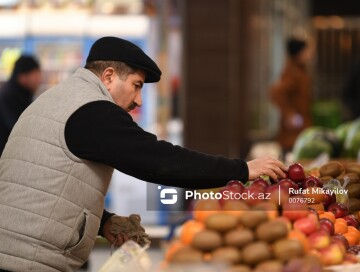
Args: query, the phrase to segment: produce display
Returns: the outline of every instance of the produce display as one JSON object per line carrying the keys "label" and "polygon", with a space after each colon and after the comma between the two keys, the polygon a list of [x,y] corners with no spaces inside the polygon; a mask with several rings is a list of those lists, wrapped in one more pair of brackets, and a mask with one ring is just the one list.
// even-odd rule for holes
{"label": "produce display", "polygon": [[193,218],[183,224],[178,239],[172,242],[166,253],[165,260],[165,266],[178,266],[192,264],[215,265],[222,264],[227,268],[220,271],[235,272],[249,271],[314,272],[340,265],[357,265],[360,260],[358,256],[360,252],[359,210],[360,206],[360,164],[354,162],[345,164],[338,161],[331,161],[318,168],[306,172],[301,164],[295,163],[289,166],[287,177],[275,183],[267,177],[260,177],[245,184],[237,181],[231,181],[223,188],[214,193],[214,198],[197,200],[193,212]]}
{"label": "produce display", "polygon": [[298,136],[293,149],[294,156],[296,161],[301,160],[313,159],[323,153],[328,154],[332,158],[345,158],[354,159],[358,158],[358,153],[360,149],[360,119],[356,119],[355,121],[345,123],[334,129],[322,127],[311,127],[306,129]]}

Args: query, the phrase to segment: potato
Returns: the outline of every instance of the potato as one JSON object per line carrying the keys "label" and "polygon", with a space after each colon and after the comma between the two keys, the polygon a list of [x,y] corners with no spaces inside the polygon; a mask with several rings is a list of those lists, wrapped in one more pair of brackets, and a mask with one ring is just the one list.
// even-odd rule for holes
{"label": "potato", "polygon": [[304,250],[300,242],[296,240],[282,239],[277,241],[276,241],[274,245],[274,253],[276,258],[283,261],[287,261],[293,258],[302,256],[304,254]]}
{"label": "potato", "polygon": [[251,230],[247,229],[235,229],[237,230],[232,230],[226,233],[224,237],[224,241],[225,245],[230,246],[234,246],[238,248],[241,248],[255,240],[255,236],[253,232]]}
{"label": "potato", "polygon": [[331,176],[324,176],[320,178],[323,183],[323,184],[327,184],[329,181],[333,179],[333,177]]}
{"label": "potato", "polygon": [[332,161],[325,164],[319,168],[319,172],[321,177],[326,176],[336,177],[339,176],[344,169],[343,165],[340,162],[336,161]]}
{"label": "potato", "polygon": [[360,164],[358,163],[348,163],[346,166],[346,171],[349,173],[355,173],[360,176]]}
{"label": "potato", "polygon": [[261,262],[271,259],[272,255],[270,248],[268,244],[262,241],[257,241],[246,246],[242,249],[243,263],[250,265],[255,265]]}
{"label": "potato", "polygon": [[225,213],[220,213],[211,215],[206,219],[205,224],[206,228],[220,232],[224,232],[228,231],[237,227],[237,221],[238,221],[237,217],[231,214]]}
{"label": "potato", "polygon": [[241,264],[236,265],[232,266],[225,271],[226,272],[251,272],[252,270],[249,266]]}
{"label": "potato", "polygon": [[348,181],[348,184],[346,185],[355,184],[359,184],[360,182],[359,175],[355,173],[351,172],[352,173],[346,173],[344,176],[344,181]]}
{"label": "potato", "polygon": [[241,254],[240,252],[237,248],[233,247],[222,247],[213,251],[212,260],[212,262],[230,264],[235,264],[240,262],[241,260]]}
{"label": "potato", "polygon": [[203,230],[195,234],[191,244],[193,247],[199,250],[206,252],[211,251],[221,246],[223,243],[221,235],[217,232],[212,230]]}
{"label": "potato", "polygon": [[201,263],[203,258],[202,259],[203,256],[201,252],[200,251],[190,247],[183,247],[185,248],[181,248],[171,256],[169,262],[174,263]]}
{"label": "potato", "polygon": [[260,224],[268,220],[268,216],[266,211],[260,210],[251,210],[247,211],[244,211],[242,215],[239,220],[241,224],[247,228],[254,228]]}
{"label": "potato", "polygon": [[288,233],[288,228],[284,222],[276,221],[269,221],[271,222],[266,222],[260,225],[256,228],[256,237],[260,240],[262,240],[270,243],[282,238],[286,237]]}
{"label": "potato", "polygon": [[349,201],[349,211],[352,212],[356,212],[360,211],[360,200],[357,198],[350,198]]}
{"label": "potato", "polygon": [[281,261],[275,260],[269,260],[264,262],[263,262],[257,265],[255,268],[254,272],[283,272],[283,264]]}
{"label": "potato", "polygon": [[348,190],[348,197],[351,198],[359,198],[360,196],[360,184],[351,184],[345,188]]}

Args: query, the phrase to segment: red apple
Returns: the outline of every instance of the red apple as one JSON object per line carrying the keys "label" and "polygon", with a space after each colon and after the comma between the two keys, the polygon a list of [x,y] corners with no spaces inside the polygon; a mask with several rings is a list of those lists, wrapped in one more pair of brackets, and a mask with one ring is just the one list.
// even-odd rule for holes
{"label": "red apple", "polygon": [[314,176],[308,176],[302,181],[301,186],[301,187],[305,189],[305,188],[312,187],[323,187],[323,183],[322,182],[318,177]]}
{"label": "red apple", "polygon": [[227,186],[225,187],[218,192],[222,194],[222,196],[219,200],[220,205],[222,205],[223,206],[226,201],[229,200],[235,200],[234,198],[232,199],[226,199],[228,198],[235,195],[241,194],[243,193],[243,189],[241,187],[237,186],[231,186],[229,187]]}
{"label": "red apple", "polygon": [[333,235],[334,233],[334,226],[333,222],[326,218],[323,218],[319,220],[320,225],[320,229],[327,231],[330,235]]}
{"label": "red apple", "polygon": [[289,196],[288,191],[285,189],[276,184],[274,184],[266,188],[265,193],[266,195],[272,203],[277,204],[283,204],[287,202],[288,202]]}
{"label": "red apple", "polygon": [[332,212],[335,216],[335,218],[340,218],[346,216],[348,213],[348,209],[346,205],[342,203],[335,202],[328,206],[327,211],[328,211]]}
{"label": "red apple", "polygon": [[310,234],[308,237],[309,242],[311,246],[311,248],[318,249],[322,249],[330,245],[330,236],[328,232],[320,229]]}
{"label": "red apple", "polygon": [[319,219],[319,214],[318,213],[314,208],[310,207],[308,207],[309,213],[310,214],[312,214],[319,222],[320,217]]}
{"label": "red apple", "polygon": [[345,256],[345,257],[342,264],[346,265],[349,264],[357,264],[358,262],[358,260],[356,256],[358,254],[347,253]]}
{"label": "red apple", "polygon": [[334,194],[324,194],[324,199],[323,204],[325,209],[326,208],[331,204],[335,202],[336,202],[336,195]]}
{"label": "red apple", "polygon": [[256,179],[251,183],[251,186],[258,186],[256,185],[264,186],[264,188],[268,187],[270,185],[267,181],[260,177]]}
{"label": "red apple", "polygon": [[343,251],[346,252],[350,246],[348,241],[343,235],[338,233],[339,234],[333,234],[335,235],[331,236],[331,243],[336,242],[340,243],[343,247]]}
{"label": "red apple", "polygon": [[308,206],[304,200],[305,199],[300,196],[294,196],[289,198],[287,202],[282,205],[282,215],[292,221],[305,217],[309,214]]}
{"label": "red apple", "polygon": [[298,183],[302,182],[305,178],[305,174],[304,169],[302,165],[298,163],[293,163],[295,164],[291,164],[288,169],[288,175],[290,179],[297,183]]}
{"label": "red apple", "polygon": [[243,193],[244,198],[243,199],[248,205],[252,206],[264,201],[265,195],[265,189],[263,186],[257,185],[255,186],[253,186],[245,187]]}
{"label": "red apple", "polygon": [[343,219],[345,219],[347,221],[348,225],[348,226],[352,226],[356,228],[357,229],[359,229],[359,222],[355,216],[353,215],[346,215],[348,216],[344,216]]}
{"label": "red apple", "polygon": [[290,193],[290,188],[296,190],[300,189],[299,188],[299,185],[291,180],[287,178],[285,179],[283,179],[278,182],[278,185],[282,188],[286,189],[287,192],[292,195],[291,191]]}
{"label": "red apple", "polygon": [[306,217],[298,219],[294,222],[293,226],[295,230],[299,230],[303,232],[304,234],[308,235],[314,232],[319,229],[319,221],[317,221],[315,217],[311,214],[310,214]]}
{"label": "red apple", "polygon": [[243,183],[241,181],[233,180],[231,181],[229,181],[226,186],[227,187],[236,187],[240,193],[242,192],[245,187]]}
{"label": "red apple", "polygon": [[225,200],[223,205],[222,206],[222,211],[229,214],[236,215],[234,216],[239,217],[242,215],[243,211],[246,211],[250,209],[248,205],[243,201],[239,200]]}
{"label": "red apple", "polygon": [[320,252],[322,256],[322,261],[325,266],[333,265],[337,265],[342,263],[344,259],[345,255],[342,250],[341,247],[338,243],[330,243],[330,245],[329,246],[325,248],[320,250]]}

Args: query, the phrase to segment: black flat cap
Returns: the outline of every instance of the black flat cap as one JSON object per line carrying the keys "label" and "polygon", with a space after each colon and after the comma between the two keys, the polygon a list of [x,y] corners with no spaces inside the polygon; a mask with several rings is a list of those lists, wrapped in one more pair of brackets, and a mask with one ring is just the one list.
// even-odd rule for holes
{"label": "black flat cap", "polygon": [[146,83],[157,82],[160,80],[161,75],[161,71],[153,60],[142,51],[139,47],[132,43],[126,40],[120,38],[114,37],[103,37],[94,42],[90,50],[89,55],[86,61],[88,63],[94,61],[120,61],[125,63],[132,67],[137,68],[144,70],[146,75],[145,80]]}

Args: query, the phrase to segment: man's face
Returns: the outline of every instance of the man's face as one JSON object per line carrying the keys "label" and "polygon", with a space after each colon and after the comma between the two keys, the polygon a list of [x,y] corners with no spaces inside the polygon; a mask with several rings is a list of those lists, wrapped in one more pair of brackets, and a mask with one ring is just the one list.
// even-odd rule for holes
{"label": "man's face", "polygon": [[142,104],[141,90],[145,80],[145,74],[142,70],[138,70],[134,73],[128,75],[126,79],[124,78],[120,78],[116,72],[110,67],[105,70],[102,77],[102,80],[112,97],[116,104],[126,111],[129,112],[136,107],[140,107]]}

